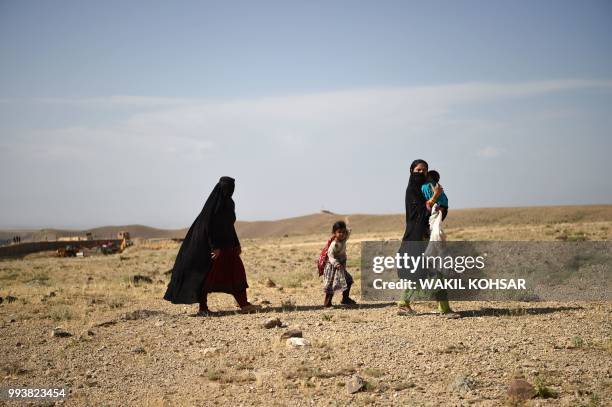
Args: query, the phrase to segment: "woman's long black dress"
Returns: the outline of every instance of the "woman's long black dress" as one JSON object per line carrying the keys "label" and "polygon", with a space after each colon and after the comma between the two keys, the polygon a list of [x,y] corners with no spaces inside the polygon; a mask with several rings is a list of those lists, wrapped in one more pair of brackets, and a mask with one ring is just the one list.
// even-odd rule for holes
{"label": "woman's long black dress", "polygon": [[[203,295],[204,285],[213,266],[211,255],[212,250],[235,248],[240,246],[234,226],[236,218],[235,214],[234,203],[231,197],[234,190],[234,179],[227,177],[222,177],[209,196],[201,212],[191,226],[180,248],[172,270],[172,276],[163,299],[176,304],[188,304],[199,303]],[[245,275],[241,282],[241,277],[232,276],[232,289],[240,290],[247,287]]]}

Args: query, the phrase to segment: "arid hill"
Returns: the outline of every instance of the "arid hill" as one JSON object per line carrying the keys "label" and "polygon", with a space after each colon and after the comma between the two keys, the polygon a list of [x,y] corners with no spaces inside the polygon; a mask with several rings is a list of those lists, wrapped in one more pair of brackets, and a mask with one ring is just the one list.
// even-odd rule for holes
{"label": "arid hill", "polygon": [[[502,208],[452,209],[446,221],[448,228],[457,228],[514,225],[571,223],[579,223],[612,220],[612,205],[590,205],[586,206],[566,206]],[[404,214],[379,215],[365,214],[354,214],[350,215],[326,213],[318,213],[299,217],[270,221],[237,221],[237,228],[239,235],[244,238],[274,237],[308,235],[327,233],[333,221],[348,219],[352,228],[361,233],[385,232],[394,231],[399,233],[404,228]],[[16,234],[22,235],[22,241],[37,240],[54,240],[58,237],[84,235],[86,231],[92,232],[93,236],[99,238],[112,238],[121,230],[129,231],[132,237],[149,239],[156,238],[183,238],[188,228],[173,230],[159,229],[141,225],[123,225],[99,227],[87,230],[65,230],[51,229],[19,231],[0,231],[0,239],[9,239]]]}

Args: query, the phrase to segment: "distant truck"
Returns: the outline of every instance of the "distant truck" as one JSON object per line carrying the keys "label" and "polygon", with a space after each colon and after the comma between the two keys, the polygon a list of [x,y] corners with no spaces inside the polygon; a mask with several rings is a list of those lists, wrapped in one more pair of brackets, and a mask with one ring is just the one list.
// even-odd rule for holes
{"label": "distant truck", "polygon": [[117,246],[114,242],[110,241],[109,242],[102,244],[100,248],[101,252],[106,255],[118,253],[120,251],[120,247]]}
{"label": "distant truck", "polygon": [[120,248],[120,252],[124,251],[127,247],[131,246],[133,243],[130,238],[130,233],[127,231],[120,231],[117,236],[121,241]]}

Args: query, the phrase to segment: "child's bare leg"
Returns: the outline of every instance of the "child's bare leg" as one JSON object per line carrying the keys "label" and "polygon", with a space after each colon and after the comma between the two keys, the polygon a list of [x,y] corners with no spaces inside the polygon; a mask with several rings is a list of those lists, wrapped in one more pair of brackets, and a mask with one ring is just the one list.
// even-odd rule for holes
{"label": "child's bare leg", "polygon": [[341,304],[346,305],[354,305],[358,304],[354,300],[350,298],[350,291],[352,284],[353,286],[354,281],[351,275],[345,270],[346,275],[345,273],[347,283],[347,287],[342,293],[342,297]]}
{"label": "child's bare leg", "polygon": [[332,301],[333,293],[326,293],[325,296],[324,303],[324,307],[332,307]]}

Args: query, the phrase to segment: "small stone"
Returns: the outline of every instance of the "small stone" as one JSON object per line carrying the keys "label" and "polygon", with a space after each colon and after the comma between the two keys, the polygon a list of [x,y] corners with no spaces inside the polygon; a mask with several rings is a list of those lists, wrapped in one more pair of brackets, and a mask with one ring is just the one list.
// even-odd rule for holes
{"label": "small stone", "polygon": [[145,319],[151,316],[157,315],[160,314],[160,311],[143,309],[142,309],[134,311],[125,313],[122,317],[124,320],[136,320]]}
{"label": "small stone", "polygon": [[165,323],[165,321],[160,321],[162,320],[158,321],[154,324],[156,327],[160,327],[164,325]]}
{"label": "small stone", "polygon": [[208,347],[210,348],[205,348],[201,350],[202,355],[206,357],[211,356],[218,355],[221,351],[221,349],[216,347]]}
{"label": "small stone", "polygon": [[17,297],[12,296],[8,295],[10,296],[6,296],[5,299],[8,303],[11,303],[17,301]]}
{"label": "small stone", "polygon": [[63,338],[65,337],[69,337],[73,336],[71,333],[59,327],[57,327],[51,330],[51,336],[54,337],[59,337]]}
{"label": "small stone", "polygon": [[261,369],[254,372],[256,386],[261,387],[270,382],[272,378],[273,374],[271,371],[265,369]]}
{"label": "small stone", "polygon": [[132,275],[132,281],[136,284],[141,283],[145,283],[149,284],[154,282],[153,281],[150,277],[142,275],[134,275],[133,277]]}
{"label": "small stone", "polygon": [[302,338],[303,335],[301,330],[297,329],[290,329],[286,331],[280,336],[281,340],[285,339],[294,338]]}
{"label": "small stone", "polygon": [[345,387],[349,395],[350,394],[354,394],[360,391],[365,387],[365,383],[363,379],[359,376],[358,375],[354,375],[346,382]]}
{"label": "small stone", "polygon": [[278,318],[270,318],[266,320],[262,325],[264,328],[269,329],[277,327],[280,327],[282,324],[281,320]]}
{"label": "small stone", "polygon": [[536,392],[534,388],[530,383],[523,379],[518,378],[511,381],[507,391],[508,396],[513,399],[518,400],[526,400],[531,399],[536,396]]}
{"label": "small stone", "polygon": [[464,375],[457,375],[452,381],[447,388],[452,391],[456,391],[460,393],[464,393],[469,391],[474,388],[474,380],[468,376]]}
{"label": "small stone", "polygon": [[137,346],[139,347],[135,347],[130,350],[134,353],[137,353],[142,354],[146,353],[146,350],[141,346]]}
{"label": "small stone", "polygon": [[288,338],[286,342],[286,346],[290,348],[301,348],[310,347],[310,342],[307,340],[303,338],[299,337],[290,337],[292,338]]}
{"label": "small stone", "polygon": [[267,287],[276,287],[276,285],[274,281],[269,278],[265,280],[264,285]]}
{"label": "small stone", "polygon": [[111,326],[116,324],[118,322],[115,320],[110,320],[108,321],[104,321],[93,326],[96,327],[106,327]]}

